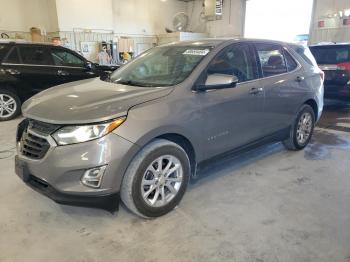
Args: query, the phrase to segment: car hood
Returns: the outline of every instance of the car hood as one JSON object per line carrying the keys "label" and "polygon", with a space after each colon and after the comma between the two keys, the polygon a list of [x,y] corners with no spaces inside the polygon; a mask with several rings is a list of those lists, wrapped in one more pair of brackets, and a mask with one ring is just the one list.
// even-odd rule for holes
{"label": "car hood", "polygon": [[23,115],[27,118],[31,118],[39,121],[56,124],[82,124],[99,122],[115,118],[126,115],[130,107],[149,101],[168,95],[174,89],[171,87],[138,87],[118,84],[102,81],[99,78],[91,79],[68,83],[48,89],[34,96],[23,104],[22,109]]}

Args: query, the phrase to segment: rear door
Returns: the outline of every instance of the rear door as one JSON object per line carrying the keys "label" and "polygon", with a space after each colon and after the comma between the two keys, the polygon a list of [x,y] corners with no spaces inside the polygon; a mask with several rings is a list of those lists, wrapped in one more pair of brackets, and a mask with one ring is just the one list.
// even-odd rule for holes
{"label": "rear door", "polygon": [[260,115],[263,109],[264,97],[264,92],[260,85],[258,78],[256,60],[251,48],[249,44],[244,43],[230,45],[223,50],[212,60],[204,74],[208,75],[213,74],[235,75],[240,81],[235,88],[229,88],[197,93],[198,97],[201,104],[203,117],[205,125],[204,129],[200,131],[205,136],[206,146],[206,156],[207,158],[244,145],[257,139],[262,136],[260,128],[261,122]]}
{"label": "rear door", "polygon": [[325,74],[325,96],[334,97],[340,97],[344,94],[345,96],[349,96],[350,92],[349,88],[350,74],[350,45],[329,45],[327,46],[311,46],[310,49],[314,56],[321,70],[323,70]]}
{"label": "rear door", "polygon": [[284,46],[273,43],[256,43],[255,45],[260,64],[262,80],[261,81],[265,91],[264,113],[260,115],[264,119],[263,124],[263,132],[266,134],[272,134],[278,131],[286,130],[289,127],[293,120],[298,107],[302,102],[302,98],[306,88],[303,82],[304,80],[304,72],[300,64],[292,56]]}
{"label": "rear door", "polygon": [[51,56],[55,66],[57,67],[57,71],[58,81],[62,83],[70,82],[89,78],[97,77],[98,75],[86,66],[86,60],[67,49],[56,47],[52,47],[50,51]]}

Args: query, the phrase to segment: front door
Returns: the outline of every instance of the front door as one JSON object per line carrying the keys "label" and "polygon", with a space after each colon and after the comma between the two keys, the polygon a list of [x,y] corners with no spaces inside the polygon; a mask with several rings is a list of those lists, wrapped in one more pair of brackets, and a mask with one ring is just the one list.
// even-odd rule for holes
{"label": "front door", "polygon": [[255,140],[261,136],[260,128],[261,121],[259,116],[263,109],[264,97],[264,91],[261,87],[258,78],[257,65],[255,57],[249,44],[242,43],[240,44],[234,44],[221,51],[211,62],[206,70],[206,74],[219,74],[234,75],[240,80],[235,88],[220,89],[197,94],[200,101],[204,119],[205,127],[203,131],[205,136],[206,150],[206,157],[211,157],[229,150],[239,147]]}
{"label": "front door", "polygon": [[55,65],[57,69],[57,73],[58,81],[61,83],[76,81],[91,78],[99,76],[90,69],[86,67],[86,61],[80,57],[69,51],[62,48],[51,48],[51,55]]}

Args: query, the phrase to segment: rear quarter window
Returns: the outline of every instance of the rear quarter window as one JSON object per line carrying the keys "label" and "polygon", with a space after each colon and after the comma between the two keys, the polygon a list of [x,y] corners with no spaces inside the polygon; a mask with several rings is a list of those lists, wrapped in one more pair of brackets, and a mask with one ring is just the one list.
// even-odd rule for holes
{"label": "rear quarter window", "polygon": [[294,50],[304,61],[312,66],[317,66],[317,62],[316,62],[315,58],[309,48],[304,46],[295,45],[291,45],[290,48]]}

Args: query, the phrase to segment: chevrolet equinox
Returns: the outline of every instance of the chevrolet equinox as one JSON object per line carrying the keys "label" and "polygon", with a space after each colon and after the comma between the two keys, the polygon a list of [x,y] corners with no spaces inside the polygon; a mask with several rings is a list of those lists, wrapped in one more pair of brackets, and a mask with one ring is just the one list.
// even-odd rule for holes
{"label": "chevrolet equinox", "polygon": [[239,39],[207,39],[209,40],[174,43],[153,48],[113,73],[108,80],[103,81],[98,78],[68,83],[43,91],[24,103],[22,108],[25,119],[18,125],[17,142],[18,153],[15,159],[16,173],[29,186],[59,203],[102,208],[112,212],[117,210],[120,198],[129,210],[142,217],[156,217],[166,214],[179,204],[186,190],[189,180],[195,177],[198,165],[220,155],[240,152],[262,144],[280,141],[290,150],[301,150],[309,143],[315,123],[320,117],[323,107],[323,73],[318,67],[308,48],[276,41]]}

